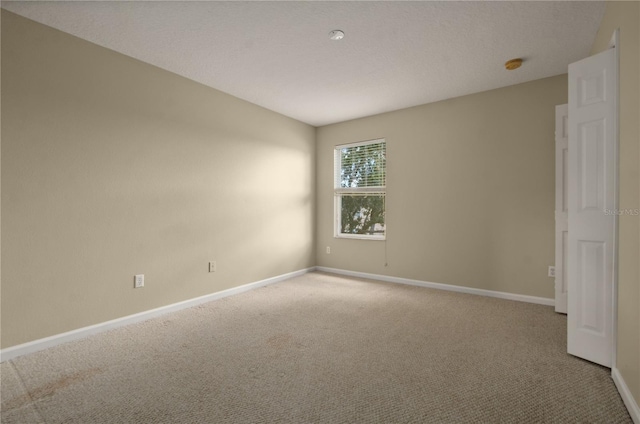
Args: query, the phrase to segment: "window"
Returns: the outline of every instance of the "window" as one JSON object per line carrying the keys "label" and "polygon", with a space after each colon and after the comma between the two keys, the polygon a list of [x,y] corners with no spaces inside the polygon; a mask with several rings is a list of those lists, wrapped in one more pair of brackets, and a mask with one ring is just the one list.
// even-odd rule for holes
{"label": "window", "polygon": [[384,240],[386,235],[385,214],[386,173],[386,143],[384,139],[375,140],[344,145],[336,146],[334,154],[334,174],[335,236],[347,238],[374,239]]}

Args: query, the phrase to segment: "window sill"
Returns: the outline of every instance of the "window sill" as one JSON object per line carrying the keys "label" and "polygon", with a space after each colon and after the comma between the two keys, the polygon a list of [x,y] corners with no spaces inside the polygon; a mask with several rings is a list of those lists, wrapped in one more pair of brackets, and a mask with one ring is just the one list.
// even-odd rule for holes
{"label": "window sill", "polygon": [[338,234],[333,236],[335,237],[333,238],[340,239],[353,239],[362,240],[381,241],[385,241],[386,239],[386,235],[368,235],[348,234]]}

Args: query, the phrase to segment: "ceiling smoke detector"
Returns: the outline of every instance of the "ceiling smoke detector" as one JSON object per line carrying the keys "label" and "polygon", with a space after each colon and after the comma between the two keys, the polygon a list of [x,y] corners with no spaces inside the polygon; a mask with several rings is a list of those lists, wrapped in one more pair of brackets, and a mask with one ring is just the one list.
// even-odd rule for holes
{"label": "ceiling smoke detector", "polygon": [[334,41],[342,40],[343,39],[345,35],[343,31],[339,30],[331,30],[329,34],[329,38]]}
{"label": "ceiling smoke detector", "polygon": [[515,58],[508,61],[504,65],[507,70],[513,70],[517,69],[522,66],[523,59],[519,58]]}

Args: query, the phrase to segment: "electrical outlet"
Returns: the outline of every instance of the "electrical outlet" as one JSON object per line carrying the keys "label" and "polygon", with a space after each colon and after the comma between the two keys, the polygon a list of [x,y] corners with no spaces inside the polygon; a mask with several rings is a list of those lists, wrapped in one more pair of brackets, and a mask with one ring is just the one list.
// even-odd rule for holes
{"label": "electrical outlet", "polygon": [[331,249],[330,246],[327,246],[326,249],[326,253],[329,254],[331,253]]}
{"label": "electrical outlet", "polygon": [[549,266],[548,269],[548,277],[555,277],[555,266]]}
{"label": "electrical outlet", "polygon": [[209,264],[209,272],[216,272],[217,268],[216,261],[210,261]]}
{"label": "electrical outlet", "polygon": [[144,287],[144,274],[134,275],[134,288],[139,288]]}

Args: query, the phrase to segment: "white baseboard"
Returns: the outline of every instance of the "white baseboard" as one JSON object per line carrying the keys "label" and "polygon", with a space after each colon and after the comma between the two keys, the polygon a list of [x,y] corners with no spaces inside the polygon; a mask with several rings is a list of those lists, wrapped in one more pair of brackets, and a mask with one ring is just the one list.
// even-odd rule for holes
{"label": "white baseboard", "polygon": [[387,282],[417,286],[437,289],[471,294],[498,298],[550,306],[556,305],[554,299],[531,296],[481,289],[445,284],[422,281],[376,274],[372,274],[325,267],[317,266],[315,270],[319,271],[354,277],[364,278],[369,279]]}
{"label": "white baseboard", "polygon": [[218,299],[248,291],[260,287],[279,282],[317,270],[336,274],[382,281],[479,295],[553,306],[555,300],[544,298],[507,293],[452,285],[428,282],[403,278],[323,267],[313,267],[281,275],[195,298],[112,320],[44,338],[0,350],[0,363],[23,355],[35,352],[64,343],[83,338],[105,331],[126,325],[143,321],[171,312],[191,307]]}
{"label": "white baseboard", "polygon": [[167,313],[176,311],[237,294],[282,281],[314,271],[315,267],[312,267],[250,283],[218,292],[183,301],[146,311],[74,330],[14,346],[0,350],[0,363],[27,354],[32,353],[64,343],[80,339],[115,328],[147,320]]}
{"label": "white baseboard", "polygon": [[618,369],[614,367],[611,372],[611,375],[614,382],[632,419],[635,424],[640,424],[640,408],[637,403],[630,391]]}

